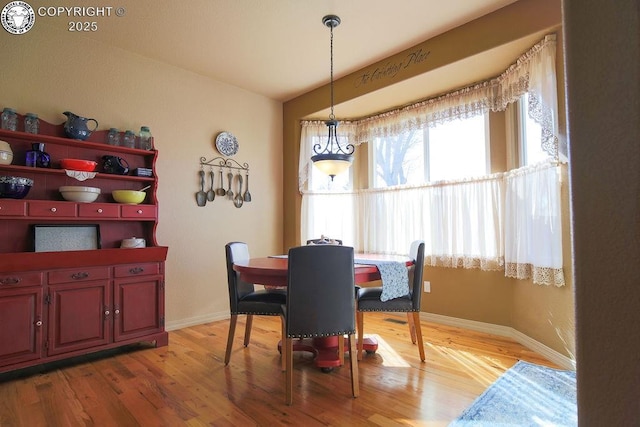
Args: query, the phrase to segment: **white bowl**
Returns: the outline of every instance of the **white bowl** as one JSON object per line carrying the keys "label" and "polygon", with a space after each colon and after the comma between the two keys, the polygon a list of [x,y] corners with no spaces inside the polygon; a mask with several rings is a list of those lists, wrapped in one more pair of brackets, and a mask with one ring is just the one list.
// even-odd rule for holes
{"label": "white bowl", "polygon": [[87,203],[94,202],[98,197],[101,191],[99,188],[82,186],[63,186],[59,188],[59,190],[65,200],[83,203]]}
{"label": "white bowl", "polygon": [[142,248],[146,247],[146,243],[145,239],[132,237],[134,238],[129,238],[121,240],[121,248]]}

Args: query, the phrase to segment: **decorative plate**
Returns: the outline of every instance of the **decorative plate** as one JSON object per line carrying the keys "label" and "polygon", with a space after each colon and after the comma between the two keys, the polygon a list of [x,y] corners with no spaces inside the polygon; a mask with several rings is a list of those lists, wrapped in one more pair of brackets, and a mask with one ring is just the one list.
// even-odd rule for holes
{"label": "decorative plate", "polygon": [[239,145],[235,136],[228,132],[221,132],[216,138],[216,147],[218,151],[222,154],[226,156],[231,156],[235,155],[238,151]]}

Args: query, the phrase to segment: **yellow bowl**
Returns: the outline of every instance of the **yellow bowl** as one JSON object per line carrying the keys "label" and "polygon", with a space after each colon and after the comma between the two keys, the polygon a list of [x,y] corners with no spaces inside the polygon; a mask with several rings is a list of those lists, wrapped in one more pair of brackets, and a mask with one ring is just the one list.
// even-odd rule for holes
{"label": "yellow bowl", "polygon": [[143,202],[147,194],[143,191],[127,190],[112,190],[112,196],[115,201],[119,203],[130,204],[139,204]]}

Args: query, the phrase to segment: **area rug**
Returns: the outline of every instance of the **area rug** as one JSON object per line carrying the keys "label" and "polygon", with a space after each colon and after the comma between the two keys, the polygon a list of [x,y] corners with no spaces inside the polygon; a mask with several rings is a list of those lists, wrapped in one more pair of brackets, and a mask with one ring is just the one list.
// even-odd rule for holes
{"label": "area rug", "polygon": [[455,420],[449,425],[450,427],[473,426],[577,426],[576,381],[575,371],[558,370],[522,361],[518,361],[513,367],[508,370],[486,390]]}

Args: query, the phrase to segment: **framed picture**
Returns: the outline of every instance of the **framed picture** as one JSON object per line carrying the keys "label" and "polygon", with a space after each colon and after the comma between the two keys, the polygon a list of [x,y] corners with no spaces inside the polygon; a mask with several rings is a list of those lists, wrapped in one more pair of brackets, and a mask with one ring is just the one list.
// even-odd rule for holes
{"label": "framed picture", "polygon": [[32,225],[34,252],[68,251],[89,250],[101,249],[101,244],[99,226],[98,224],[46,224],[42,225]]}

